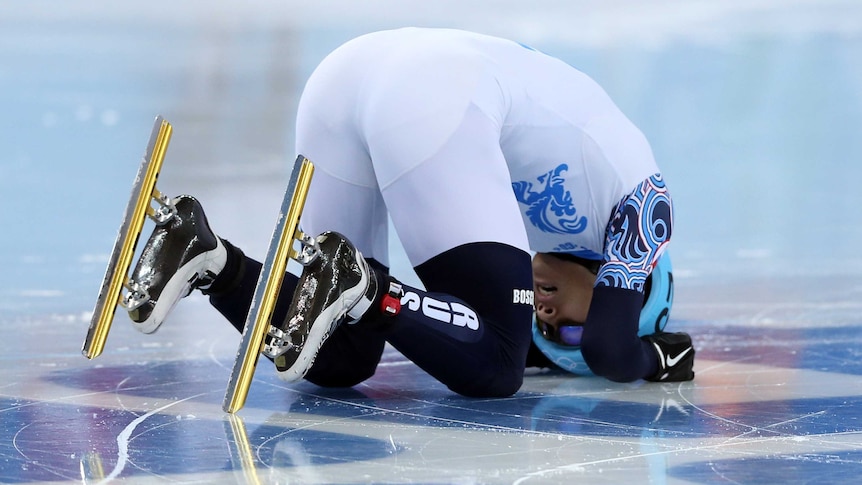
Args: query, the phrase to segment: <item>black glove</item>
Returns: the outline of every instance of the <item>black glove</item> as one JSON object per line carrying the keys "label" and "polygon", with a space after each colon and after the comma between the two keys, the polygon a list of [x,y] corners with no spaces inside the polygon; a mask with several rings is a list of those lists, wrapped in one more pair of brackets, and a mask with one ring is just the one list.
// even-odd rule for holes
{"label": "black glove", "polygon": [[676,333],[659,332],[641,337],[641,339],[651,344],[656,351],[659,362],[659,371],[653,376],[645,379],[649,381],[660,382],[669,382],[688,381],[694,378],[693,368],[695,353],[691,338],[688,334],[680,332]]}

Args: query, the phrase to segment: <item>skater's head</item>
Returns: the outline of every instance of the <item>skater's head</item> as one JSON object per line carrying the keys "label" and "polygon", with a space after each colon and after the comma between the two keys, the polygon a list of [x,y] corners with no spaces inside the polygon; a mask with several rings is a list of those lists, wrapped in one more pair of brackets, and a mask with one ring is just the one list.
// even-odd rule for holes
{"label": "skater's head", "polygon": [[580,338],[580,328],[586,319],[600,262],[587,260],[563,254],[553,253],[539,253],[534,256],[532,264],[537,324],[543,335],[550,340],[571,345],[578,345]]}
{"label": "skater's head", "polygon": [[[582,328],[588,314],[598,271],[601,263],[599,262],[556,253],[539,253],[534,256],[532,264],[535,301],[535,322],[537,330],[546,339],[555,343],[567,346],[579,346]],[[655,267],[646,280],[644,287],[644,300],[639,321],[639,335],[645,335],[663,330],[669,317],[673,299],[673,274],[669,255],[665,253],[659,259]]]}

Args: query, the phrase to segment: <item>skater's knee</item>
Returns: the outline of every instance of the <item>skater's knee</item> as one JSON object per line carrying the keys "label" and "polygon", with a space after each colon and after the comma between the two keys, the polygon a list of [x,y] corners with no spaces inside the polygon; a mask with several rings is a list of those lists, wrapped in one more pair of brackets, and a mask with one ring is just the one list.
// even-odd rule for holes
{"label": "skater's knee", "polygon": [[368,365],[338,366],[338,368],[330,365],[320,366],[316,364],[311,368],[305,377],[306,380],[321,387],[336,388],[352,387],[361,383],[373,376],[376,369],[376,362],[375,365]]}
{"label": "skater's knee", "polygon": [[474,375],[470,379],[454,380],[448,383],[447,386],[450,390],[466,397],[479,398],[490,398],[509,397],[516,393],[521,387],[523,383],[523,368],[519,371],[513,369],[505,371],[490,370],[479,375]]}
{"label": "skater's knee", "polygon": [[373,332],[362,332],[350,325],[341,325],[335,331],[320,349],[314,363],[306,374],[305,379],[322,387],[352,387],[366,380],[374,375],[383,352],[385,344],[383,337]]}
{"label": "skater's knee", "polygon": [[368,379],[371,375],[312,375],[310,373],[304,378],[308,381],[320,387],[333,388],[346,388],[355,386],[363,382]]}

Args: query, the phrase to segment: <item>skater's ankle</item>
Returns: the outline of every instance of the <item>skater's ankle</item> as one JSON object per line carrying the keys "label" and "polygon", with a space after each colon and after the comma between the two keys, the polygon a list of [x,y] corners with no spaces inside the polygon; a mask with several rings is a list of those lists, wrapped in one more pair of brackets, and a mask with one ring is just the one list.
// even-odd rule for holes
{"label": "skater's ankle", "polygon": [[210,285],[200,288],[203,294],[210,296],[218,297],[229,293],[238,287],[243,280],[246,265],[245,256],[241,249],[235,246],[225,239],[220,239],[226,251],[226,262],[222,271],[218,274]]}
{"label": "skater's ankle", "polygon": [[352,309],[346,323],[353,324],[359,324],[364,327],[381,329],[390,327],[394,318],[400,311],[400,304],[403,293],[401,283],[387,273],[376,269],[371,269],[372,280],[370,284],[374,286],[373,296],[360,303],[361,307],[361,315],[356,311],[360,308]]}

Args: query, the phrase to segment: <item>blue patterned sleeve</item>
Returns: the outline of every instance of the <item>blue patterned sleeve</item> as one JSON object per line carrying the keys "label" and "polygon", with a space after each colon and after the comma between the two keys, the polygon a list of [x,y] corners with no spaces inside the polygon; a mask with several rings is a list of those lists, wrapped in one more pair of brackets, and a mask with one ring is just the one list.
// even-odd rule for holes
{"label": "blue patterned sleeve", "polygon": [[651,272],[670,239],[672,231],[672,202],[661,174],[655,174],[642,182],[628,195],[621,200],[612,216],[608,227],[604,253],[604,262],[597,276],[596,286],[608,286],[634,290],[643,292],[646,279]]}

